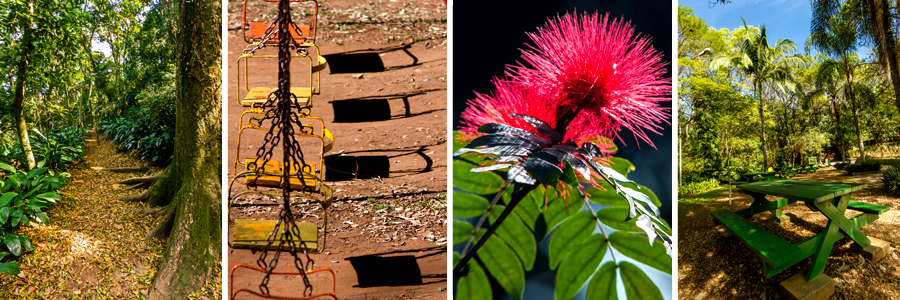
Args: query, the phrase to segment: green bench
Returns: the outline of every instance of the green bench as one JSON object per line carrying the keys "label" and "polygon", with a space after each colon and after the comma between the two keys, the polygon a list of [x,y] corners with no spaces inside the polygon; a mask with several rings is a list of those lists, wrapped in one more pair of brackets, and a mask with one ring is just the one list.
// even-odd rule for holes
{"label": "green bench", "polygon": [[755,172],[751,173],[746,173],[740,174],[741,178],[740,182],[741,181],[748,182],[754,182],[766,180],[773,180],[774,176],[778,174],[777,172]]}
{"label": "green bench", "polygon": [[789,242],[773,234],[727,209],[710,212],[718,224],[724,225],[731,233],[737,236],[757,254],[770,267],[780,269],[785,265],[790,266],[793,257],[799,254],[800,249]]}
{"label": "green bench", "polygon": [[782,167],[774,167],[774,169],[778,175],[779,175],[783,178],[790,178],[796,176],[796,171],[794,171],[794,166],[784,166]]}

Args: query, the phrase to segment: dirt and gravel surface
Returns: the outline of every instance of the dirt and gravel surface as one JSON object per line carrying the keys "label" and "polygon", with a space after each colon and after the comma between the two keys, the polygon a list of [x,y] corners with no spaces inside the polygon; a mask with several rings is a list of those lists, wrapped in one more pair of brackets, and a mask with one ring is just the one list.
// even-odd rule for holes
{"label": "dirt and gravel surface", "polygon": [[[419,1],[387,0],[379,1],[344,0],[320,2],[317,46],[329,61],[329,68],[321,73],[321,94],[313,97],[312,115],[322,118],[327,128],[335,135],[334,148],[325,155],[325,184],[335,191],[335,200],[326,229],[327,243],[322,253],[310,254],[317,267],[330,267],[336,275],[336,293],[340,299],[445,299],[447,283],[447,117],[447,38],[446,7],[443,1]],[[246,45],[240,30],[242,2],[234,1],[228,5],[228,110],[228,179],[232,180],[239,121],[243,108],[237,104],[237,70],[235,62]],[[280,200],[265,196],[245,196],[237,199],[229,210],[229,245],[233,238],[233,221],[238,218],[276,219]],[[276,87],[277,64],[260,59],[260,64],[252,62],[247,73],[250,86]],[[299,276],[272,278],[269,287],[272,294],[297,296],[302,290]],[[264,134],[260,131],[246,131],[241,138],[242,159],[254,156]],[[254,265],[261,252],[230,248],[227,272],[238,263]],[[239,270],[231,284],[236,288],[258,289],[263,274]],[[272,21],[275,4],[259,2],[248,6],[248,20]],[[306,221],[319,222],[322,215],[319,207],[294,204],[294,213]],[[410,281],[378,281],[401,270],[416,273]],[[331,287],[326,277],[315,274],[310,278],[317,292]],[[374,257],[369,266],[377,266],[376,271],[354,268],[350,261],[362,262]],[[293,263],[284,257],[277,270],[293,270]],[[300,60],[294,60],[292,74],[303,74]],[[303,153],[307,159],[319,160],[318,154],[309,149]],[[292,82],[306,83],[304,76],[292,75]],[[232,194],[245,190],[245,186],[235,184]],[[275,54],[274,48],[260,50],[259,54]],[[303,18],[301,13],[293,18],[299,23]],[[295,11],[304,10],[302,3]]]}
{"label": "dirt and gravel surface", "polygon": [[[811,262],[809,258],[769,279],[765,279],[761,262],[754,252],[734,237],[724,238],[714,225],[710,212],[724,208],[734,211],[748,207],[753,199],[736,189],[732,194],[730,206],[728,187],[697,195],[679,197],[678,210],[679,217],[678,266],[678,299],[780,299],[779,283],[796,274],[806,271]],[[801,174],[791,179],[859,183],[867,183],[867,188],[852,194],[852,200],[891,206],[891,210],[881,215],[879,219],[861,229],[865,235],[887,241],[892,245],[886,258],[876,262],[866,260],[850,249],[852,240],[845,238],[836,242],[823,272],[835,280],[835,293],[830,299],[900,299],[900,252],[895,248],[900,247],[900,204],[900,197],[888,194],[881,190],[881,175],[877,171],[850,176],[836,170],[822,170],[810,174]],[[775,222],[772,214],[767,212],[755,215],[751,218],[752,222],[795,244],[824,230],[827,220],[821,213],[814,212],[799,202],[783,208],[784,213],[790,217],[790,222],[785,224]],[[860,213],[848,210],[845,215],[851,217]],[[769,200],[778,199],[770,195]]]}

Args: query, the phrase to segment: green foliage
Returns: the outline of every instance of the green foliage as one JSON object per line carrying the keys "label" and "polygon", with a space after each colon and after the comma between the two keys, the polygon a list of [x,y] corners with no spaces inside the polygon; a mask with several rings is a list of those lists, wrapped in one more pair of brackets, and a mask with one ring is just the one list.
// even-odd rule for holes
{"label": "green foliage", "polygon": [[[67,173],[57,173],[45,167],[26,172],[16,169],[9,165],[0,163],[0,241],[0,260],[9,254],[20,256],[24,250],[34,250],[26,236],[15,233],[15,229],[21,226],[29,226],[32,221],[47,224],[49,220],[45,210],[52,208],[52,204],[58,202],[61,198],[57,191],[61,187],[66,184]],[[15,262],[0,263],[0,273],[18,274],[18,267],[14,266]]]}
{"label": "green foliage", "polygon": [[843,163],[836,163],[834,166],[835,169],[840,170],[844,170],[849,164],[850,163],[845,163],[841,162]]}
{"label": "green foliage", "polygon": [[709,179],[703,181],[695,182],[691,182],[683,185],[680,194],[691,195],[695,194],[699,194],[710,190],[718,188],[719,184],[719,181],[715,179]]}
{"label": "green foliage", "polygon": [[878,171],[881,169],[881,165],[879,162],[872,160],[865,160],[867,161],[858,162],[854,164],[850,164],[844,167],[844,171],[851,175],[854,173],[874,171]]}
{"label": "green foliage", "polygon": [[882,176],[883,189],[892,194],[896,195],[900,195],[900,164],[896,163],[890,167],[881,172]]}
{"label": "green foliage", "polygon": [[[46,167],[52,170],[66,171],[84,159],[84,150],[85,142],[83,137],[77,127],[68,127],[53,130],[46,136],[36,129],[32,129],[32,147],[37,163],[37,168]],[[25,165],[25,156],[17,141],[4,144],[0,144],[0,162],[16,165]]]}
{"label": "green foliage", "polygon": [[[490,288],[489,278],[493,278],[512,299],[522,299],[526,282],[525,277],[535,262],[537,241],[549,237],[549,268],[556,271],[555,299],[571,299],[581,288],[588,286],[588,295],[616,295],[616,282],[621,281],[626,285],[626,294],[633,299],[661,299],[662,294],[649,279],[642,269],[621,260],[622,255],[667,274],[672,274],[671,259],[664,244],[653,237],[648,237],[647,232],[636,224],[640,218],[628,219],[629,203],[606,182],[586,190],[590,201],[606,205],[594,214],[588,210],[582,210],[584,202],[563,174],[556,185],[539,185],[522,198],[510,215],[500,224],[496,231],[476,253],[477,260],[470,260],[458,280],[456,299],[491,299],[494,293]],[[499,204],[489,208],[489,203],[499,192],[504,204],[512,200],[513,189],[512,184],[501,190],[504,178],[493,172],[470,172],[478,166],[469,162],[482,159],[482,155],[469,153],[454,161],[454,218],[472,218],[487,214],[490,222],[494,223],[506,206]],[[477,241],[485,234],[485,229],[477,229],[468,221],[457,219],[453,221],[454,231],[453,242],[455,246]],[[632,182],[622,182],[621,185],[647,196],[647,201],[657,206],[661,205],[653,192]],[[629,161],[619,158],[612,158],[610,168],[624,177],[634,167]],[[659,223],[668,235],[672,229],[664,221],[653,218],[645,221]],[[460,262],[460,254],[454,251],[454,267]],[[610,248],[615,249],[617,260],[610,260]],[[624,271],[620,277],[616,272],[616,265]],[[609,235],[605,233],[612,229],[617,230]],[[600,233],[601,223],[605,232]],[[463,136],[456,132],[457,139]]]}

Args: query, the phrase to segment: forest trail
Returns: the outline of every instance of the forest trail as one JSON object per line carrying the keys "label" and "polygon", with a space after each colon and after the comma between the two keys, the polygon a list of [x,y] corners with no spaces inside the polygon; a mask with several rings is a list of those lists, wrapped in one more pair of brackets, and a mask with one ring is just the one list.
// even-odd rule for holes
{"label": "forest trail", "polygon": [[[124,191],[127,186],[115,182],[134,177],[158,173],[161,169],[153,168],[145,174],[131,174],[102,171],[102,168],[133,167],[146,164],[126,153],[118,153],[111,141],[104,139],[95,131],[91,129],[85,150],[85,161],[77,168],[70,170],[69,184],[60,190],[63,199],[48,212],[50,219],[49,225],[34,223],[35,227],[26,227],[22,232],[30,237],[34,250],[22,255],[19,261],[22,272],[17,276],[0,276],[0,295],[15,295],[19,298],[65,299],[100,298],[120,299],[125,298],[143,298],[149,288],[165,249],[165,240],[145,240],[144,236],[156,223],[155,218],[128,209],[143,209],[145,204],[112,200],[123,195],[141,193],[144,189]],[[221,279],[209,282],[200,294],[207,298],[220,298]]]}

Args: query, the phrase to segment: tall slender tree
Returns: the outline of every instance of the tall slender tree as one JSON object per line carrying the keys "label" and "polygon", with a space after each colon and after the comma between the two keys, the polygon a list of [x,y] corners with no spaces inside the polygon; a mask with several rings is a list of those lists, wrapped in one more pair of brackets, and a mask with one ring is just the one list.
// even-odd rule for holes
{"label": "tall slender tree", "polygon": [[27,124],[24,113],[25,101],[25,86],[27,82],[29,68],[34,50],[33,31],[33,26],[34,10],[32,1],[29,0],[24,2],[24,7],[20,8],[24,11],[19,19],[22,36],[21,48],[19,58],[16,64],[16,80],[14,93],[13,110],[15,126],[18,136],[26,161],[26,167],[30,170],[35,168],[36,164],[29,137]]}
{"label": "tall slender tree", "polygon": [[853,113],[859,151],[859,160],[864,162],[865,158],[864,142],[859,119],[859,106],[856,97],[854,79],[854,70],[859,64],[857,59],[855,59],[858,42],[858,33],[857,28],[850,20],[846,14],[838,13],[830,17],[827,26],[811,33],[807,41],[807,47],[811,46],[834,59],[823,61],[820,67],[824,69],[830,68],[838,70],[844,77],[846,83],[844,89],[846,96],[850,101]]}
{"label": "tall slender tree", "polygon": [[760,119],[761,141],[761,148],[763,155],[763,170],[767,168],[769,164],[767,150],[765,116],[764,110],[765,100],[763,93],[764,84],[770,82],[779,87],[792,84],[790,69],[802,65],[804,60],[798,55],[785,56],[796,51],[796,45],[790,40],[779,40],[774,47],[769,46],[766,27],[762,25],[758,34],[751,31],[744,20],[746,38],[738,44],[738,49],[731,53],[715,53],[713,59],[710,63],[711,68],[733,67],[739,69],[750,76],[755,94],[758,102],[758,111]]}

